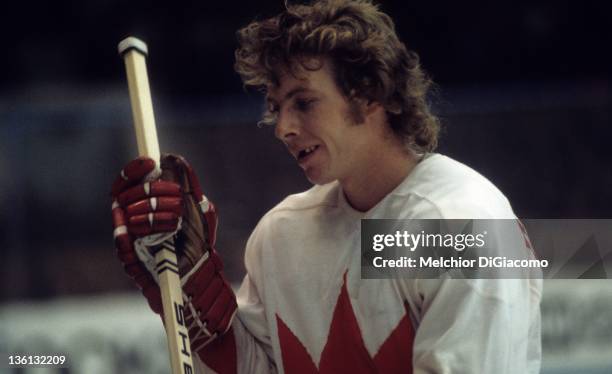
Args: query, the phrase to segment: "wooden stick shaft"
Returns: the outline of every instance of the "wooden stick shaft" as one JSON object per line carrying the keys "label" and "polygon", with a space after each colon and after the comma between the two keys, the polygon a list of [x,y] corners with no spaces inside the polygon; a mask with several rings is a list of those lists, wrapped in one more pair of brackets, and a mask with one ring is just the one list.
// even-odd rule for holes
{"label": "wooden stick shaft", "polygon": [[[176,255],[173,240],[166,240],[160,247],[155,256],[164,313],[164,322],[170,355],[172,374],[192,374],[194,370],[188,333],[185,323],[181,288]],[[154,117],[145,59],[144,55],[136,49],[129,49],[123,55],[126,67],[130,96],[139,155],[154,158],[159,168],[160,162],[160,153]]]}
{"label": "wooden stick shaft", "polygon": [[150,89],[146,67],[145,56],[136,50],[132,49],[125,53],[124,58],[127,74],[130,98],[138,147],[139,155],[149,157],[156,161],[158,167],[160,160],[160,153],[151,97]]}

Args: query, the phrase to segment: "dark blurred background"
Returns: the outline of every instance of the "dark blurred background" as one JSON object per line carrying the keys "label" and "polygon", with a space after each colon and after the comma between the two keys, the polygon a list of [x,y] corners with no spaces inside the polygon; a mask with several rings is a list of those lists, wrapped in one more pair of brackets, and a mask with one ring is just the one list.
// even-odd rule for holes
{"label": "dark blurred background", "polygon": [[[60,299],[60,315],[66,298],[94,297],[135,291],[115,259],[110,218],[110,184],[122,166],[136,154],[124,66],[115,49],[120,39],[133,34],[147,41],[150,51],[148,66],[162,150],[184,154],[193,164],[209,197],[217,203],[220,213],[219,246],[232,282],[239,282],[244,273],[242,259],[245,241],[260,217],[287,195],[310,187],[301,172],[268,129],[255,126],[262,108],[260,95],[245,91],[232,67],[236,30],[255,18],[271,16],[283,9],[283,1],[202,1],[162,2],[96,0],[47,2],[24,1],[4,3],[0,12],[0,39],[3,45],[0,71],[0,246],[3,260],[0,297],[5,306],[36,303],[5,314],[6,324],[18,325],[14,317]],[[522,1],[471,2],[381,1],[381,8],[393,16],[404,43],[421,55],[422,63],[439,86],[432,104],[444,125],[439,151],[470,165],[493,181],[509,198],[520,218],[612,218],[612,158],[610,147],[612,118],[610,8],[606,2]],[[567,331],[559,328],[559,320],[579,320],[565,313],[575,303],[562,296],[546,310],[558,313],[545,338],[545,350],[562,341],[561,358],[571,348],[565,347],[585,325],[593,327],[610,340],[612,325],[591,323],[599,312],[583,315],[584,325]],[[580,305],[605,299],[597,291]],[[572,290],[564,284],[558,296]],[[574,294],[587,295],[582,289]]]}
{"label": "dark blurred background", "polygon": [[[209,197],[218,203],[221,217],[219,248],[228,263],[228,272],[233,281],[239,281],[243,273],[242,261],[243,245],[260,216],[288,194],[309,188],[304,176],[273,137],[270,129],[255,126],[262,107],[259,94],[245,91],[232,68],[236,30],[253,19],[274,15],[282,9],[282,1],[234,2],[189,1],[156,5],[142,1],[123,2],[110,0],[78,2],[15,2],[5,6],[0,27],[4,53],[0,63],[0,151],[1,245],[5,254],[3,299],[47,298],[70,294],[130,288],[113,257],[108,189],[118,169],[136,154],[124,68],[116,50],[117,42],[130,34],[143,38],[151,48],[148,63],[162,150],[183,153],[197,168]],[[439,86],[432,105],[445,124],[439,151],[463,161],[486,175],[508,195],[518,215],[526,218],[609,217],[612,206],[609,140],[612,108],[609,9],[604,2],[504,1],[487,3],[381,1],[381,8],[393,16],[406,46],[418,52],[425,67]]]}

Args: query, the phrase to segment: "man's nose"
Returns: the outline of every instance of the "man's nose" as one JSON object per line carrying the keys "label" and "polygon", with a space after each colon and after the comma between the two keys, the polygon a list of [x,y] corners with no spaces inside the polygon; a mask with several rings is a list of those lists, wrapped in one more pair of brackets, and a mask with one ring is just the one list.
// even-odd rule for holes
{"label": "man's nose", "polygon": [[281,112],[278,116],[275,128],[275,136],[281,141],[285,142],[299,134],[299,125],[296,118],[290,114]]}

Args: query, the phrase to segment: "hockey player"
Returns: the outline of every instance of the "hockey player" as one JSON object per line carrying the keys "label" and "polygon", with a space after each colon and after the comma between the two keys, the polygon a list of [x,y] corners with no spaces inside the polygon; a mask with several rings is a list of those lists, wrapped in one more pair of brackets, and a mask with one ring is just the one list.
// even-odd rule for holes
{"label": "hockey player", "polygon": [[362,280],[360,274],[360,218],[516,218],[506,198],[493,184],[469,167],[433,151],[437,143],[438,121],[427,108],[426,97],[430,83],[419,65],[419,58],[399,41],[391,19],[368,1],[322,0],[309,5],[291,5],[279,16],[252,23],[238,32],[240,46],[236,52],[236,69],[246,85],[264,89],[268,108],[263,121],[275,125],[275,134],[315,186],[300,194],[289,196],[262,218],[247,243],[245,258],[247,273],[236,297],[223,276],[222,262],[214,247],[216,220],[214,206],[203,195],[195,174],[183,158],[172,155],[162,160],[162,179],[143,184],[142,179],[154,172],[154,161],[138,158],[127,165],[113,185],[115,238],[119,258],[156,313],[161,313],[159,289],[149,266],[148,235],[158,233],[177,234],[180,267],[193,351],[197,353],[196,365],[222,373],[538,373],[540,360],[539,303],[541,286],[538,280],[448,279],[398,279]]}

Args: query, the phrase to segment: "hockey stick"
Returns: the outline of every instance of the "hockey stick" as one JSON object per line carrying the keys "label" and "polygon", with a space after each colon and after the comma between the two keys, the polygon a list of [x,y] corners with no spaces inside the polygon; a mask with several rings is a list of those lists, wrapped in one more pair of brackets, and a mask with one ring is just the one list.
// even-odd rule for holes
{"label": "hockey stick", "polygon": [[[163,305],[164,323],[166,331],[172,371],[173,374],[193,374],[193,365],[188,334],[185,324],[181,288],[177,262],[173,239],[163,241],[155,255],[156,266]],[[120,42],[118,46],[119,54],[123,57],[126,67],[129,90],[139,155],[149,157],[156,161],[158,168],[160,164],[160,154],[145,59],[148,52],[147,45],[142,41],[133,37],[128,37]]]}

